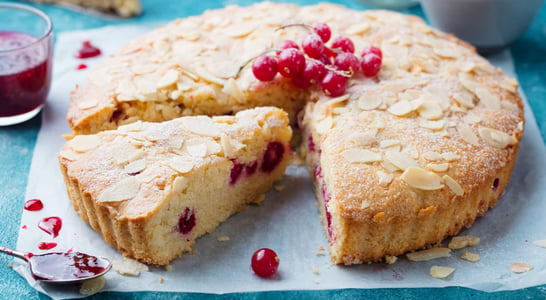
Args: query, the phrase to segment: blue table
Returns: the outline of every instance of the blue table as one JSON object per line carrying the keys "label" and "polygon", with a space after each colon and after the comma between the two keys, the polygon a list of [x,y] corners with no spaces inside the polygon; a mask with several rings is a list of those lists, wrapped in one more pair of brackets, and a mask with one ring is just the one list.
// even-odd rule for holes
{"label": "blue table", "polygon": [[[102,293],[89,298],[93,299],[183,299],[194,299],[213,298],[230,299],[234,298],[299,299],[303,298],[336,299],[354,298],[411,299],[436,298],[441,299],[503,299],[546,298],[546,285],[513,291],[486,293],[464,288],[454,287],[439,289],[406,289],[346,290],[271,292],[220,295],[157,293],[152,292],[132,293]],[[28,122],[10,127],[0,127],[0,218],[3,222],[1,226],[0,245],[15,247],[27,182],[27,177],[41,120],[38,116]],[[546,4],[529,29],[511,47],[518,77],[537,120],[543,140],[546,139]],[[100,27],[108,25],[153,23],[164,22],[179,17],[200,14],[206,9],[223,7],[226,2],[247,5],[257,1],[248,0],[230,1],[195,1],[143,0],[144,14],[136,18],[127,20],[107,19],[90,16],[58,7],[46,5],[36,5],[52,18],[56,32]],[[0,299],[49,299],[28,286],[25,280],[9,267],[13,259],[3,254],[0,258]],[[355,9],[364,9],[368,8],[355,1],[333,1]],[[417,6],[405,12],[423,16],[422,10]],[[309,0],[293,0],[299,4],[312,4],[318,2]]]}

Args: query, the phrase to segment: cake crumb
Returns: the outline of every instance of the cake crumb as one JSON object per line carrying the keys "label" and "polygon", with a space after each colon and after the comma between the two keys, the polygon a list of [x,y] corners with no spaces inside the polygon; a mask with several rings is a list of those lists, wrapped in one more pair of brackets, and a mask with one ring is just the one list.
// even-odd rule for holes
{"label": "cake crumb", "polygon": [[227,236],[223,235],[225,236],[219,236],[217,239],[217,240],[223,242],[228,241],[231,239],[229,238],[231,237]]}
{"label": "cake crumb", "polygon": [[451,256],[450,252],[452,251],[448,248],[432,248],[430,249],[424,250],[408,253],[406,255],[407,259],[411,261],[426,261],[438,258],[449,257]]}
{"label": "cake crumb", "polygon": [[158,283],[161,284],[164,282],[164,278],[161,276],[159,276],[158,279]]}
{"label": "cake crumb", "polygon": [[104,286],[106,281],[103,275],[99,277],[95,278],[84,281],[81,286],[79,292],[82,295],[91,295],[96,293],[103,289]]}
{"label": "cake crumb", "polygon": [[319,275],[319,271],[317,267],[315,265],[312,269],[312,273],[316,275]]}
{"label": "cake crumb", "polygon": [[314,279],[311,281],[315,284],[320,284],[320,281],[319,281],[315,279]]}
{"label": "cake crumb", "polygon": [[316,256],[325,256],[326,252],[325,254],[325,248],[322,246],[320,246],[316,252]]}
{"label": "cake crumb", "polygon": [[462,259],[472,262],[476,262],[480,260],[480,258],[479,254],[474,253],[466,251],[464,251],[461,256],[461,260]]}
{"label": "cake crumb", "polygon": [[173,266],[169,264],[170,265],[166,265],[165,268],[165,270],[168,272],[172,272],[174,268],[173,267]]}
{"label": "cake crumb", "polygon": [[140,275],[140,272],[149,270],[148,266],[135,260],[131,259],[124,258],[124,260],[123,261],[115,260],[112,262],[112,268],[118,273],[122,275],[135,276],[135,277]]}
{"label": "cake crumb", "polygon": [[285,188],[285,186],[281,184],[275,184],[274,186],[274,190],[278,192],[280,192],[284,190]]}
{"label": "cake crumb", "polygon": [[385,263],[390,264],[388,265],[394,264],[397,260],[398,259],[397,256],[391,256],[389,255],[385,257]]}
{"label": "cake crumb", "polygon": [[470,236],[456,236],[454,237],[453,237],[448,245],[448,248],[455,250],[461,249],[463,248],[477,245],[480,241],[480,237]]}
{"label": "cake crumb", "polygon": [[536,240],[532,242],[534,245],[539,247],[546,248],[546,240]]}
{"label": "cake crumb", "polygon": [[533,269],[533,266],[528,264],[522,263],[514,263],[509,266],[510,270],[514,273],[519,274],[527,272]]}

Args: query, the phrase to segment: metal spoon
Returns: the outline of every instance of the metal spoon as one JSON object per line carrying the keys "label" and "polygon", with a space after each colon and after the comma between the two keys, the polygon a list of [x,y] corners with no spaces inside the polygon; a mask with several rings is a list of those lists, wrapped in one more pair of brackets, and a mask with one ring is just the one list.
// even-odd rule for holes
{"label": "metal spoon", "polygon": [[110,260],[106,258],[93,256],[78,252],[71,252],[67,253],[59,252],[55,252],[37,255],[30,253],[24,253],[20,252],[0,246],[0,252],[2,252],[24,260],[28,263],[30,271],[34,279],[45,283],[62,284],[76,283],[101,276],[108,272],[111,268],[112,264]]}

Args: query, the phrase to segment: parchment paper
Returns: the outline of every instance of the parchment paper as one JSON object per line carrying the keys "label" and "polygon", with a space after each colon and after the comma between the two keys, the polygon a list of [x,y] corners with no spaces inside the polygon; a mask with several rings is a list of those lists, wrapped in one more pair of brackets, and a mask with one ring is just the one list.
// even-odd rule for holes
{"label": "parchment paper", "polygon": [[[402,257],[393,265],[378,264],[347,266],[332,265],[328,255],[317,255],[320,247],[327,248],[327,241],[322,229],[309,178],[304,168],[291,166],[282,182],[285,190],[269,192],[262,205],[252,206],[221,224],[213,233],[198,239],[195,246],[196,254],[186,254],[172,263],[173,270],[169,272],[155,266],[138,277],[126,277],[112,271],[107,274],[106,291],[166,291],[220,293],[274,290],[312,290],[317,289],[431,287],[460,286],[486,291],[513,290],[546,283],[546,249],[532,245],[532,241],[546,239],[546,200],[546,170],[544,160],[546,152],[532,113],[527,106],[525,112],[527,120],[519,157],[509,186],[497,206],[468,229],[460,233],[481,237],[480,244],[467,250],[480,254],[480,262],[473,263],[459,259],[463,250],[453,251],[451,257],[425,262],[411,262]],[[41,198],[45,205],[42,211],[35,212],[23,211],[17,249],[21,251],[40,253],[37,247],[40,242],[55,242],[59,244],[53,251],[74,250],[121,260],[120,254],[78,217],[67,198],[56,156],[64,141],[61,135],[70,132],[65,119],[70,93],[76,83],[83,82],[88,70],[76,70],[77,64],[84,63],[91,68],[107,54],[115,52],[127,41],[153,28],[149,26],[142,27],[129,26],[63,33],[59,35],[55,53],[54,80],[49,100],[43,112],[42,123],[32,161],[26,198]],[[252,253],[263,246],[276,250],[281,259],[279,273],[273,279],[262,279],[254,275],[249,268]],[[54,298],[78,297],[78,287],[54,287],[38,284],[29,276],[25,265],[15,261],[15,269],[37,289]],[[60,216],[64,222],[59,236],[54,239],[36,227],[39,219],[50,216]],[[102,57],[82,61],[74,58],[73,54],[84,40],[90,40],[105,52]],[[507,51],[491,58],[494,64],[510,74],[514,74],[511,56]],[[456,271],[447,279],[434,279],[428,273],[432,265],[455,267]],[[514,274],[509,269],[509,264],[522,261],[535,267],[525,274]],[[229,241],[219,241],[224,236],[230,237]]]}

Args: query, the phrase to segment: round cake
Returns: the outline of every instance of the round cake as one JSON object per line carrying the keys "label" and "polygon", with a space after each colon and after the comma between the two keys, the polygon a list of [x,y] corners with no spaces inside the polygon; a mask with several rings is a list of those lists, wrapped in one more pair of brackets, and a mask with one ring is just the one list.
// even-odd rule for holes
{"label": "round cake", "polygon": [[[263,2],[247,7],[231,6],[169,23],[131,42],[92,71],[88,79],[74,90],[67,118],[74,136],[95,133],[138,121],[162,122],[188,115],[227,115],[261,106],[275,106],[287,112],[294,130],[302,134],[301,152],[312,176],[332,259],[336,263],[352,264],[377,261],[440,243],[446,237],[456,234],[496,204],[509,181],[523,133],[523,105],[518,93],[518,83],[477,54],[472,46],[452,36],[435,30],[416,17],[387,11],[358,11],[331,4],[305,6]],[[330,97],[318,86],[301,88],[291,80],[278,74],[270,81],[259,81],[252,72],[251,62],[262,54],[278,51],[277,45],[286,40],[300,42],[309,35],[309,27],[318,22],[329,25],[332,36],[349,38],[354,44],[355,54],[371,46],[380,49],[382,61],[378,74],[372,76],[356,73],[351,77],[345,91],[338,96]]]}

